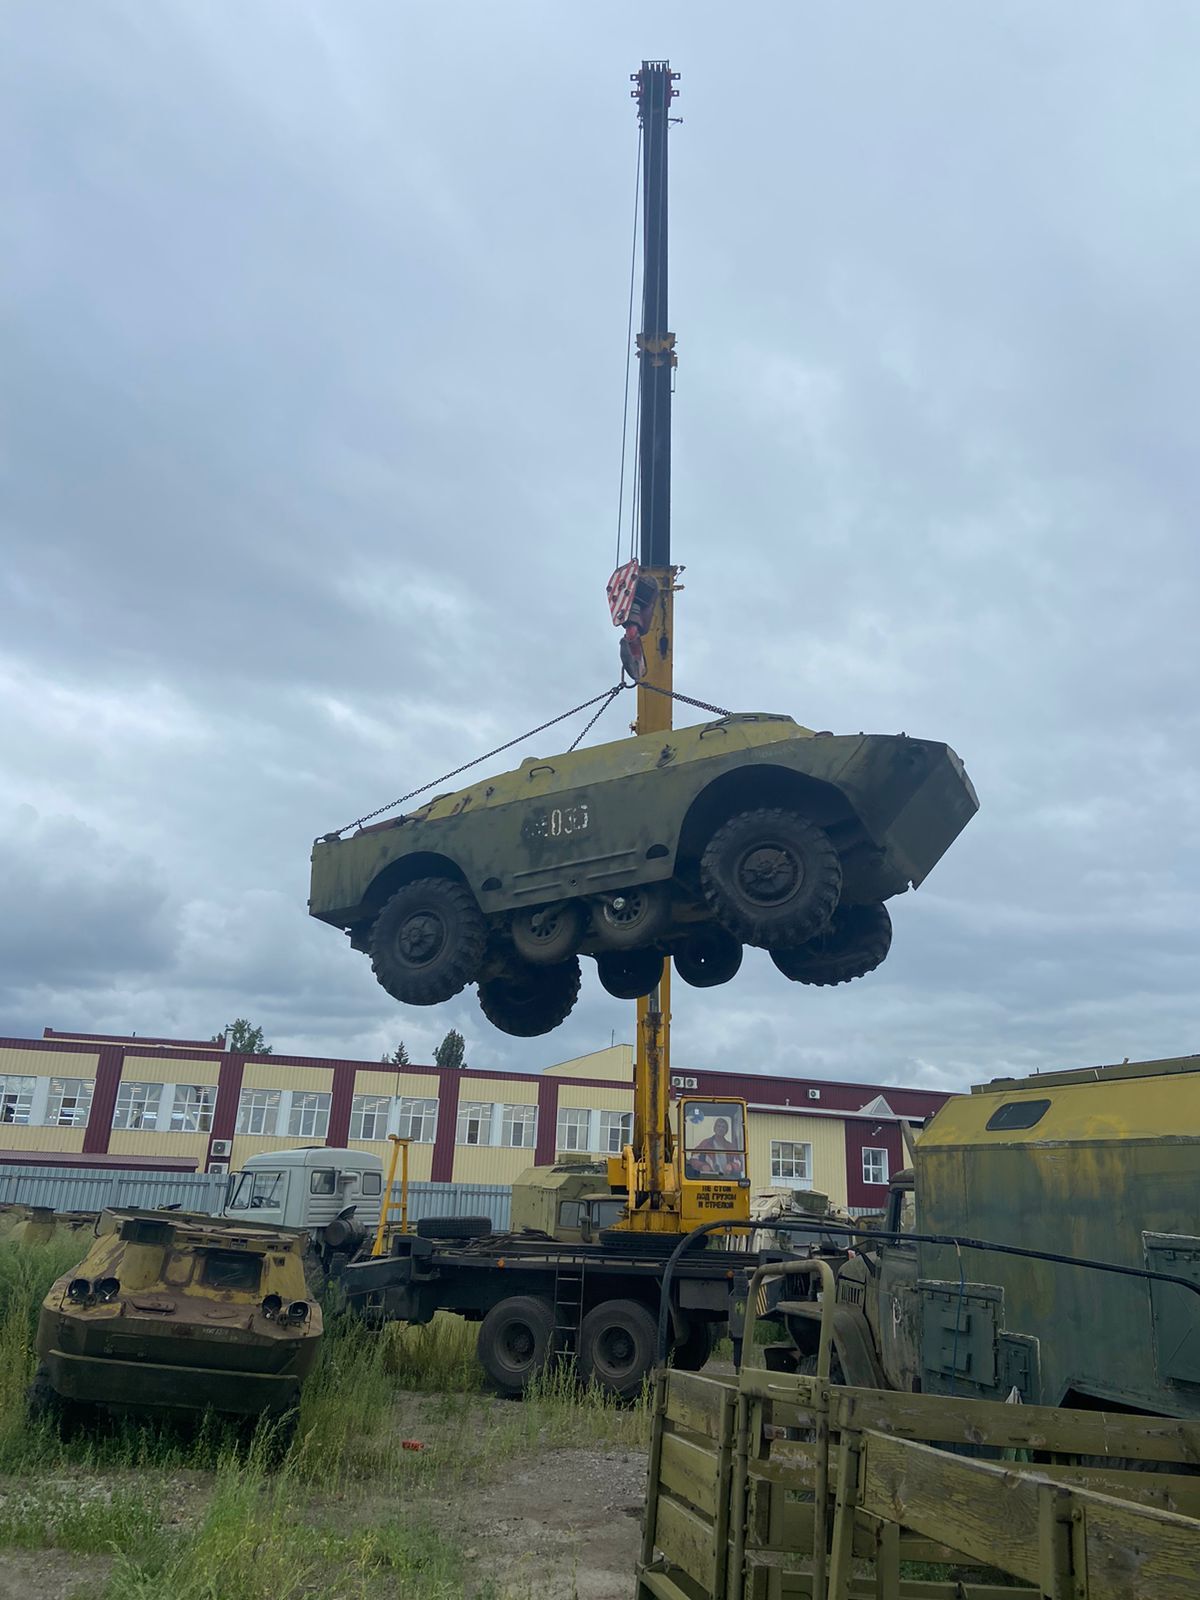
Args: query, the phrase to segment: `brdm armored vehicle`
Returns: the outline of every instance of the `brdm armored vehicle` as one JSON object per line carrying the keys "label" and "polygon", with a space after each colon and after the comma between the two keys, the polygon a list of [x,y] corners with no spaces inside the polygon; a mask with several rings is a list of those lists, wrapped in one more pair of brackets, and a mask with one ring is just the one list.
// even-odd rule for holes
{"label": "brdm armored vehicle", "polygon": [[32,1414],[62,1415],[85,1408],[197,1412],[210,1408],[223,1414],[282,1416],[296,1406],[301,1384],[313,1366],[322,1336],[322,1314],[304,1284],[304,1233],[223,1218],[125,1208],[102,1213],[84,1260],[54,1283],[42,1305],[37,1334],[38,1367],[29,1396]]}
{"label": "brdm armored vehicle", "polygon": [[523,762],[518,769],[432,800],[413,813],[320,839],[313,847],[309,913],[346,931],[353,946],[369,954],[378,982],[402,1004],[437,1005],[476,982],[482,1011],[495,1026],[516,1036],[547,1033],[565,1019],[579,994],[581,953],[594,957],[605,990],[630,1000],[655,989],[667,954],[685,982],[705,988],[733,978],[746,944],[766,948],[785,977],[806,984],[833,985],[867,974],[886,958],[892,933],[886,900],[921,882],[978,809],[976,794],[958,756],[945,744],[905,736],[815,733],[783,715],[750,713]]}

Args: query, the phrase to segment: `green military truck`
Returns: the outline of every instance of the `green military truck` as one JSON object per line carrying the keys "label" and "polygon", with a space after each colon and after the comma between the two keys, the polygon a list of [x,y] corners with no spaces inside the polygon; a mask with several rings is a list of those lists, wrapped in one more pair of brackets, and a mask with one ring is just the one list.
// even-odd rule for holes
{"label": "green military truck", "polygon": [[[915,1141],[912,1169],[892,1180],[887,1228],[899,1236],[886,1242],[866,1239],[838,1263],[834,1334],[837,1374],[850,1385],[1058,1406],[1151,1412],[1183,1418],[1200,1417],[1200,1296],[1179,1285],[1014,1254],[933,1244],[904,1235],[953,1235],[1054,1255],[1102,1261],[1200,1282],[1200,1056],[997,1080],[946,1102]],[[814,1299],[787,1294],[778,1307],[802,1363],[815,1355],[820,1308]],[[772,1359],[790,1365],[790,1347],[779,1347]]]}

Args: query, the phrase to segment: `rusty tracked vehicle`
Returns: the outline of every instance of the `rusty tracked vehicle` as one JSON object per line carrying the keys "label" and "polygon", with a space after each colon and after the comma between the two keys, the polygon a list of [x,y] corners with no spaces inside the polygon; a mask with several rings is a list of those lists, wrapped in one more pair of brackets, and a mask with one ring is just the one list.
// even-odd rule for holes
{"label": "rusty tracked vehicle", "polygon": [[60,1414],[86,1407],[195,1412],[210,1409],[232,1415],[284,1415],[296,1405],[301,1384],[314,1364],[322,1333],[321,1307],[308,1298],[303,1265],[303,1233],[200,1215],[124,1209],[103,1212],[84,1260],[54,1283],[42,1304],[37,1335],[38,1367],[29,1397],[33,1414]]}
{"label": "rusty tracked vehicle", "polygon": [[974,789],[957,755],[945,744],[905,736],[815,733],[783,715],[748,713],[524,762],[518,769],[429,801],[416,812],[315,841],[309,913],[346,931],[354,947],[369,953],[378,982],[402,1004],[435,1005],[477,982],[482,1010],[494,1025],[517,1036],[546,1033],[565,1019],[579,994],[581,953],[595,957],[601,984],[618,998],[631,999],[653,991],[668,954],[685,982],[706,988],[734,977],[746,944],[766,948],[785,977],[822,986],[861,977],[885,960],[892,936],[886,900],[922,882],[979,807]]}

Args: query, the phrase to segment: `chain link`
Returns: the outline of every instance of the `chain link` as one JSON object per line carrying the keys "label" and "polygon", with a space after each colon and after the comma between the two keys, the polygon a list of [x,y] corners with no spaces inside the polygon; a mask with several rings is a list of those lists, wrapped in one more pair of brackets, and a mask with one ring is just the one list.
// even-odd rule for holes
{"label": "chain link", "polygon": [[446,773],[322,837],[326,841],[336,839],[416,797],[447,782],[480,764],[593,706],[599,707],[568,749],[574,751],[602,714],[625,689],[640,687],[722,717],[732,715],[728,710],[675,691],[644,683],[637,685],[625,679],[623,674],[622,680],[612,687]]}

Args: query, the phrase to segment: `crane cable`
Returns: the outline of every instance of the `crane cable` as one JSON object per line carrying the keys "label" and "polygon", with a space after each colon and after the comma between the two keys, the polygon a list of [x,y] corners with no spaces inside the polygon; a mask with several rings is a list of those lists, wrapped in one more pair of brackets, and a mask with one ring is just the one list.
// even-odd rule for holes
{"label": "crane cable", "polygon": [[[352,829],[358,828],[400,805],[450,780],[501,753],[593,706],[599,707],[569,748],[573,752],[600,717],[625,689],[639,687],[623,675],[619,682],[602,692],[419,787],[335,830],[321,836],[321,843],[337,840]],[[676,691],[643,683],[639,686],[721,717],[729,717],[732,713],[726,709]]]}

